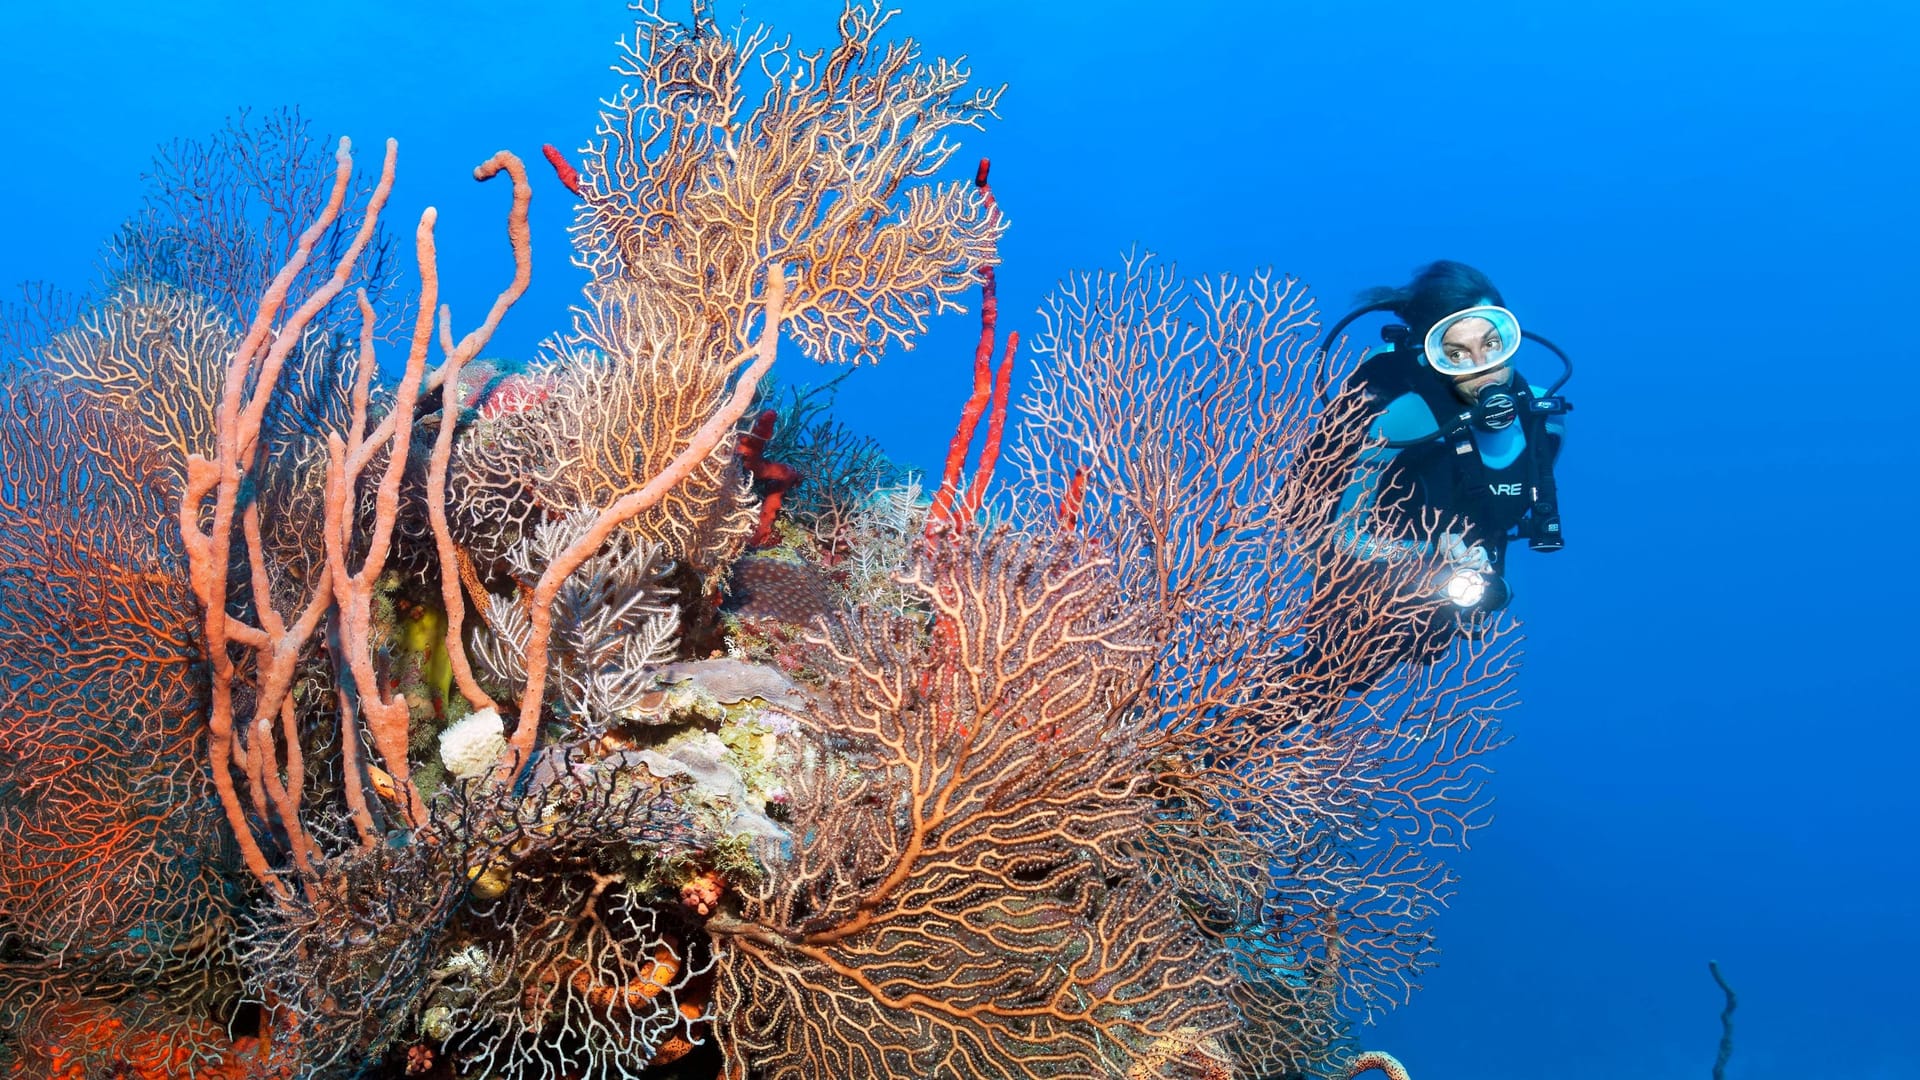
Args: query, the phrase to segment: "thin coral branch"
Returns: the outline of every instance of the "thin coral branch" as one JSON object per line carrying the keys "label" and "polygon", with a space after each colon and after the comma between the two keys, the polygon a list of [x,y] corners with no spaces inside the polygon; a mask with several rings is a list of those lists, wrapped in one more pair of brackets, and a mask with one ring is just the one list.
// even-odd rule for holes
{"label": "thin coral branch", "polygon": [[453,450],[453,439],[460,413],[459,380],[461,369],[483,349],[508,308],[523,295],[531,280],[531,257],[528,212],[532,191],[522,164],[515,156],[503,150],[474,171],[476,180],[484,181],[505,170],[513,181],[513,202],[509,214],[508,233],[515,260],[515,274],[511,283],[499,294],[485,321],[456,346],[451,339],[450,312],[442,308],[441,333],[445,361],[435,375],[442,389],[441,415],[429,466],[427,492],[429,521],[439,558],[442,596],[447,622],[444,641],[454,680],[462,695],[475,710],[498,707],[478,685],[465,650],[462,632],[466,607],[459,568],[464,565],[448,526],[446,503],[447,473]]}
{"label": "thin coral branch", "polygon": [[529,603],[530,626],[525,654],[526,680],[519,716],[498,769],[503,781],[530,762],[541,717],[548,664],[548,646],[553,630],[553,603],[566,579],[592,556],[622,523],[657,504],[733,431],[752,401],[757,385],[774,360],[783,312],[785,282],[782,268],[771,266],[766,278],[763,322],[759,338],[751,354],[752,362],[742,371],[729,398],[699,430],[669,465],[637,489],[602,510],[590,528],[546,567],[533,591]]}
{"label": "thin coral branch", "polygon": [[1713,1080],[1724,1080],[1725,1072],[1733,1052],[1733,1015],[1737,1005],[1735,992],[1724,977],[1717,963],[1709,961],[1710,974],[1724,996],[1725,1006],[1720,1015],[1722,1033],[1718,1046],[1712,1072]]}

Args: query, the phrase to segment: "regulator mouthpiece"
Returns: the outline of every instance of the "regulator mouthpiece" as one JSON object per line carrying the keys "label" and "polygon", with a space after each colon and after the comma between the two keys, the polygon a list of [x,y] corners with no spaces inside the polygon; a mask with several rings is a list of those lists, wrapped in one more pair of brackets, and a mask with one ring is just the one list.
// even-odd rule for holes
{"label": "regulator mouthpiece", "polygon": [[1473,423],[1483,430],[1490,432],[1500,431],[1512,426],[1518,416],[1519,404],[1517,396],[1508,386],[1494,385],[1483,388],[1477,396],[1473,410]]}

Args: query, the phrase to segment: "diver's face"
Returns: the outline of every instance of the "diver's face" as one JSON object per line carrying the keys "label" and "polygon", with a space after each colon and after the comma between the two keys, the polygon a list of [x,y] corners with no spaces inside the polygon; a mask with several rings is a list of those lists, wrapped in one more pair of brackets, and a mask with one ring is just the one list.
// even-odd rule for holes
{"label": "diver's face", "polygon": [[1504,344],[1495,323],[1485,318],[1473,317],[1459,320],[1447,329],[1443,337],[1442,348],[1449,365],[1456,368],[1471,366],[1484,363],[1488,357],[1500,351]]}
{"label": "diver's face", "polygon": [[[1448,328],[1442,339],[1442,348],[1449,366],[1464,367],[1479,364],[1501,351],[1504,346],[1499,330],[1492,321],[1478,316],[1460,320]],[[1512,375],[1510,364],[1502,364],[1496,367],[1469,375],[1454,378],[1455,388],[1462,398],[1471,401],[1487,386],[1504,384]]]}

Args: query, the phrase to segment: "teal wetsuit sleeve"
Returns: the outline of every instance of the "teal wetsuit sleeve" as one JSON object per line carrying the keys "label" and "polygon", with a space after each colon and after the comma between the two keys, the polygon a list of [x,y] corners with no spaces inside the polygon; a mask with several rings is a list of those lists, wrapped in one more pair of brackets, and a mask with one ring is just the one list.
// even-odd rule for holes
{"label": "teal wetsuit sleeve", "polygon": [[1377,535],[1377,526],[1381,523],[1379,501],[1381,484],[1401,450],[1386,443],[1418,442],[1438,434],[1438,425],[1424,402],[1413,393],[1391,401],[1374,422],[1370,435],[1374,441],[1359,454],[1336,511],[1337,541],[1351,545],[1363,558],[1381,561],[1408,554],[1428,554],[1433,545],[1406,538],[1394,539]]}
{"label": "teal wetsuit sleeve", "polygon": [[1439,423],[1426,403],[1418,394],[1408,393],[1391,400],[1375,421],[1371,434],[1392,444],[1406,444],[1424,441],[1435,437],[1440,433]]}

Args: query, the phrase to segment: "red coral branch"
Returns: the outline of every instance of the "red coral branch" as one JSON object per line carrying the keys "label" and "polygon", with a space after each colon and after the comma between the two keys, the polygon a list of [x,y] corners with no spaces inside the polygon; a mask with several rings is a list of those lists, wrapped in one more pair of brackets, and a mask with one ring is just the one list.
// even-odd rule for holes
{"label": "red coral branch", "polygon": [[578,171],[567,159],[563,153],[551,144],[543,144],[542,153],[553,168],[559,180],[576,196],[583,195]]}
{"label": "red coral branch", "polygon": [[[977,268],[982,283],[981,332],[975,349],[973,390],[964,407],[947,455],[940,486],[936,492],[926,522],[926,533],[929,538],[948,528],[957,528],[955,505],[960,496],[960,474],[980,417],[988,408],[994,394],[991,364],[997,325],[997,282],[994,267],[988,265]],[[998,209],[988,182],[990,161],[984,157],[977,168],[975,182],[989,208],[990,218],[997,219]],[[1004,414],[1005,397],[1002,393],[997,404],[995,417],[989,423],[989,440],[997,454],[997,433]],[[1005,381],[1017,335],[1010,340],[1001,380]],[[973,487],[983,490],[987,476],[975,476]],[[991,470],[991,463],[983,457],[983,470]]]}
{"label": "red coral branch", "polygon": [[1019,341],[1019,331],[1012,331],[1009,335],[1003,359],[996,371],[992,398],[988,413],[988,430],[976,471],[966,490],[961,521],[973,522],[978,514],[997,461],[1003,432],[1010,387],[1011,370]]}
{"label": "red coral branch", "polygon": [[772,435],[777,416],[777,410],[767,409],[758,416],[752,428],[738,440],[736,455],[750,475],[764,490],[757,529],[750,542],[753,547],[771,546],[776,541],[773,525],[787,490],[803,481],[805,475],[797,468],[765,458],[765,449]]}
{"label": "red coral branch", "polygon": [[1059,509],[1059,522],[1064,532],[1071,533],[1075,530],[1078,518],[1084,502],[1086,470],[1083,466],[1075,470]]}
{"label": "red coral branch", "polygon": [[[951,442],[941,481],[926,518],[925,535],[929,541],[944,533],[958,534],[977,514],[996,463],[1004,425],[1013,358],[1018,344],[1018,332],[1011,333],[997,373],[990,366],[997,328],[997,278],[993,265],[976,268],[982,282],[981,331],[975,348],[973,386]],[[988,432],[979,464],[963,495],[959,478],[982,413],[989,415]],[[991,160],[982,157],[976,171],[975,182],[989,208],[990,217],[997,219],[999,211],[988,181]],[[956,644],[956,629],[944,615],[936,615],[932,631],[934,640],[945,647]],[[940,738],[948,737],[956,726],[949,714],[936,703],[934,727]],[[922,692],[929,690],[930,671],[922,673]],[[959,732],[964,739],[968,730],[961,725]]]}

